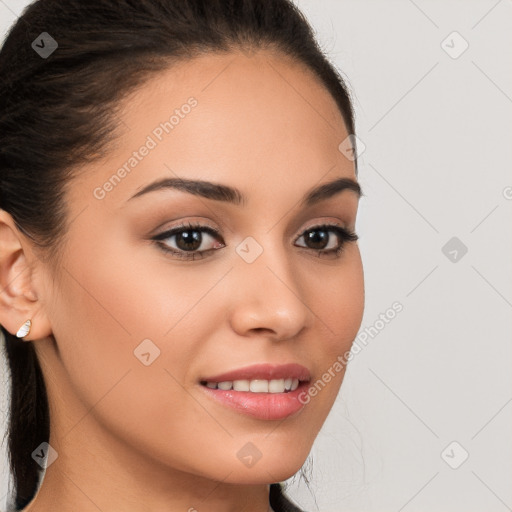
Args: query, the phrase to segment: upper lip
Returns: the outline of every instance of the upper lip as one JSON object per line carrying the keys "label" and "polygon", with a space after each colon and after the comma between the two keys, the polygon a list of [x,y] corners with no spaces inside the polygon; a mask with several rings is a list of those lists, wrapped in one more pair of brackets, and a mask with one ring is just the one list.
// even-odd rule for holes
{"label": "upper lip", "polygon": [[267,380],[292,378],[296,378],[300,381],[310,381],[310,373],[307,368],[299,364],[293,363],[279,365],[271,364],[257,364],[230,371],[225,373],[213,376],[202,378],[201,381],[213,382],[217,382],[241,380],[254,380],[258,379]]}

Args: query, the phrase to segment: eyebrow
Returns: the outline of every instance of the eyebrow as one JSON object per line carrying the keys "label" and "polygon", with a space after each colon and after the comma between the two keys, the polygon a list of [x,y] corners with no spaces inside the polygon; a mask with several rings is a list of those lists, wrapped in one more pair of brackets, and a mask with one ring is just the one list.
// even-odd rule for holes
{"label": "eyebrow", "polygon": [[[239,206],[245,206],[247,203],[247,198],[239,189],[225,185],[202,180],[198,180],[181,178],[166,178],[155,181],[144,187],[128,200],[131,200],[151,192],[167,189],[174,189],[182,191],[208,199],[227,202]],[[352,191],[360,198],[363,194],[360,186],[357,181],[350,178],[339,178],[315,187],[308,191],[303,197],[300,202],[300,206],[305,207],[311,206],[321,201],[326,200],[346,190]]]}

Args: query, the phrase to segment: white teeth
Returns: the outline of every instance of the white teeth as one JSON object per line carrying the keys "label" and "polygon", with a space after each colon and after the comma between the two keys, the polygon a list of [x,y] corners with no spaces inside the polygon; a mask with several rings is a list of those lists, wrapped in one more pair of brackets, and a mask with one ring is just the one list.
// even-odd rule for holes
{"label": "white teeth", "polygon": [[250,383],[250,391],[253,392],[263,392],[268,393],[269,389],[269,382],[266,380],[252,380]]}
{"label": "white teeth", "polygon": [[271,393],[275,393],[284,392],[285,387],[285,383],[284,379],[278,379],[274,380],[270,380],[268,386],[268,391]]}
{"label": "white teeth", "polygon": [[266,380],[262,379],[246,380],[225,381],[217,383],[213,382],[207,382],[206,385],[209,388],[214,389],[242,391],[248,391],[258,393],[282,393],[286,391],[294,391],[299,386],[299,379],[295,378],[288,378],[286,379],[278,379]]}
{"label": "white teeth", "polygon": [[236,391],[250,391],[250,381],[248,380],[236,380],[238,381],[233,381],[233,389]]}

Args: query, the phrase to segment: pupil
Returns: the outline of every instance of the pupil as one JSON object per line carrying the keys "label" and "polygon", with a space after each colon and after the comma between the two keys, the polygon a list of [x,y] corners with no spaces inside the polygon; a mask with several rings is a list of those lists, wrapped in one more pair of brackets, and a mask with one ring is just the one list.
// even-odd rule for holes
{"label": "pupil", "polygon": [[[202,237],[200,231],[184,231],[177,234],[177,238],[176,242],[179,248],[183,250],[196,251],[201,245]],[[180,243],[181,240],[184,243]]]}
{"label": "pupil", "polygon": [[[328,240],[328,234],[326,231],[318,230],[313,230],[315,231],[310,231],[307,236],[307,240],[309,243],[313,243],[314,247],[311,247],[315,249],[320,249],[324,248]],[[320,244],[320,246],[315,246],[315,244]],[[322,234],[318,236],[317,236],[320,232]]]}

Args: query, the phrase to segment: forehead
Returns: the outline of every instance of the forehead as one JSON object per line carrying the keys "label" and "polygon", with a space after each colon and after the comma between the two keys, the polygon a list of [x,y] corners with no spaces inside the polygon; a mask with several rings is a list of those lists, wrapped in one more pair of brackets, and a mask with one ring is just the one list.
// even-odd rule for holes
{"label": "forehead", "polygon": [[[273,188],[303,189],[314,185],[325,176],[325,181],[334,177],[354,177],[354,164],[339,151],[338,146],[348,135],[343,119],[335,101],[319,80],[305,67],[280,54],[258,52],[252,55],[241,53],[212,54],[177,63],[153,76],[120,103],[118,113],[121,134],[116,143],[116,148],[100,165],[96,165],[92,185],[104,182],[124,165],[126,178],[109,195],[109,199],[125,202],[138,189],[151,180],[169,175],[231,183],[239,188],[247,190],[247,184],[265,183],[267,193]],[[151,148],[136,155],[143,146]]]}

